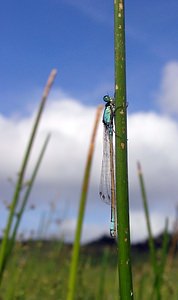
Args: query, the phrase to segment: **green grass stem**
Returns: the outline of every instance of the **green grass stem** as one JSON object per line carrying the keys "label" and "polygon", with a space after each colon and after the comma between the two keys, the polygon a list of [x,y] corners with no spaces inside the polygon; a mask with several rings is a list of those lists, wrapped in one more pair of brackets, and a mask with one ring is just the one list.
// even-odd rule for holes
{"label": "green grass stem", "polygon": [[127,112],[126,89],[126,71],[125,56],[126,58],[125,49],[125,23],[124,0],[114,0],[114,29],[115,51],[115,122],[115,138],[116,168],[116,196],[117,214],[118,226],[117,230],[118,234],[118,262],[119,284],[119,294],[121,300],[126,300],[133,299],[132,272],[131,266],[130,243],[130,235],[129,212],[129,204],[128,181],[128,169],[127,146]]}
{"label": "green grass stem", "polygon": [[21,207],[18,213],[16,213],[17,219],[16,217],[16,222],[14,227],[11,239],[10,247],[9,251],[11,252],[12,249],[14,244],[15,238],[16,240],[17,231],[19,227],[20,222],[26,206],[28,200],[34,183],[40,166],[46,150],[50,138],[50,134],[48,134],[46,138],[40,153],[38,158],[34,169],[31,177],[28,183],[28,185],[25,193],[23,198]]}
{"label": "green grass stem", "polygon": [[163,238],[162,246],[160,254],[160,257],[158,261],[159,262],[157,268],[157,274],[155,274],[155,280],[153,288],[153,293],[155,288],[156,291],[157,299],[160,300],[162,299],[162,288],[164,275],[167,258],[168,242],[169,242],[168,235],[168,219],[166,219],[165,226],[165,228]]}
{"label": "green grass stem", "polygon": [[168,234],[168,219],[166,219],[165,224],[165,228],[163,238],[162,246],[160,255],[160,259],[158,269],[158,273],[157,277],[158,277],[157,283],[159,291],[160,297],[159,299],[162,299],[162,295],[161,290],[163,284],[163,280],[165,269],[167,259],[168,255],[166,254],[168,254],[167,249],[168,251],[168,245],[169,241]]}
{"label": "green grass stem", "polygon": [[56,76],[57,72],[56,70],[52,70],[49,77],[43,93],[43,94],[39,108],[32,130],[24,157],[20,170],[14,192],[10,208],[10,210],[5,231],[0,250],[0,282],[1,282],[3,274],[4,268],[4,260],[6,260],[6,251],[8,251],[8,242],[13,221],[15,213],[15,210],[17,206],[19,199],[21,190],[23,186],[23,182],[25,173],[29,159],[36,134],[45,104],[50,90]]}
{"label": "green grass stem", "polygon": [[149,240],[150,256],[150,258],[154,275],[154,280],[153,293],[156,293],[157,300],[158,300],[162,299],[161,292],[162,281],[164,273],[167,256],[167,251],[169,239],[168,241],[168,222],[167,218],[166,221],[163,239],[162,247],[160,257],[160,261],[157,260],[157,255],[152,232],[148,206],[147,196],[144,181],[143,174],[141,169],[141,165],[138,161],[137,165],[138,173],[140,184],[142,198],[144,209],[147,227]]}
{"label": "green grass stem", "polygon": [[156,250],[155,248],[153,236],[151,227],[151,223],[149,213],[147,197],[144,181],[141,165],[138,161],[137,164],[138,176],[139,178],[141,191],[142,199],[144,210],[146,222],[148,233],[148,237],[150,253],[150,258],[152,266],[154,277],[153,294],[156,290],[157,300],[160,299],[161,299],[161,294],[159,286],[159,272],[156,254]]}
{"label": "green grass stem", "polygon": [[50,134],[48,134],[45,140],[44,144],[42,148],[36,164],[32,174],[31,178],[28,183],[26,191],[22,200],[21,208],[20,209],[18,213],[16,213],[16,218],[14,226],[12,233],[9,238],[7,246],[6,254],[3,262],[3,266],[2,270],[4,270],[5,267],[9,257],[11,253],[14,246],[14,244],[21,219],[27,203],[28,199],[34,183],[38,171],[43,157],[48,143],[50,138]]}
{"label": "green grass stem", "polygon": [[150,256],[151,261],[153,269],[156,275],[157,271],[157,266],[156,253],[153,236],[151,226],[151,221],[150,221],[148,205],[147,196],[145,187],[143,175],[141,167],[141,165],[138,161],[137,163],[138,177],[139,177],[141,192],[143,204],[145,214],[146,222],[148,233],[149,240]]}
{"label": "green grass stem", "polygon": [[146,273],[142,275],[139,286],[138,291],[138,296],[136,298],[137,300],[141,300],[144,299],[145,286],[146,278],[147,280],[147,275]]}
{"label": "green grass stem", "polygon": [[165,228],[163,238],[163,240],[161,252],[160,267],[160,274],[164,274],[165,267],[167,259],[167,254],[169,241],[168,230],[168,219],[166,219],[165,224]]}
{"label": "green grass stem", "polygon": [[168,257],[170,258],[168,258],[167,271],[168,271],[172,268],[173,262],[175,255],[178,243],[178,204],[176,207],[176,213],[175,220],[173,224],[172,236],[170,246]]}
{"label": "green grass stem", "polygon": [[96,134],[101,114],[102,108],[104,107],[100,106],[99,106],[97,110],[93,131],[90,144],[89,149],[86,165],[84,175],[81,193],[79,208],[75,236],[72,254],[72,256],[70,268],[69,280],[68,285],[67,300],[73,300],[75,296],[76,285],[76,281],[78,266],[79,254],[81,235],[84,216],[86,202],[88,190],[89,181],[91,169],[92,160],[94,151],[94,149]]}
{"label": "green grass stem", "polygon": [[101,269],[101,273],[99,277],[99,284],[98,289],[97,300],[103,300],[104,298],[104,291],[106,283],[105,280],[106,282],[106,270],[108,265],[109,255],[109,250],[106,248],[103,254],[103,259]]}

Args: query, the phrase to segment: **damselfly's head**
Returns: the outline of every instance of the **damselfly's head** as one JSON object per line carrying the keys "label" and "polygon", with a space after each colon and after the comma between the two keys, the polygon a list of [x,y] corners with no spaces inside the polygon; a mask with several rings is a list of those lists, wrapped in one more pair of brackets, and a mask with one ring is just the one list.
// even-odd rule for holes
{"label": "damselfly's head", "polygon": [[114,104],[115,103],[114,98],[110,97],[108,94],[104,96],[103,99],[106,103],[110,103]]}
{"label": "damselfly's head", "polygon": [[110,102],[112,100],[110,96],[109,95],[105,95],[103,98],[104,101],[106,102]]}

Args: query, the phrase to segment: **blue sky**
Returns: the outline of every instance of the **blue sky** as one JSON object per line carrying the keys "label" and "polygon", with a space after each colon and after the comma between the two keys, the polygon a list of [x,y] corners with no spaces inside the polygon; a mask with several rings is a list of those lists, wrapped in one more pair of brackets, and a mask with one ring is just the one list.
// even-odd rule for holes
{"label": "blue sky", "polygon": [[[52,200],[57,201],[60,194],[61,204],[56,204],[65,216],[66,202],[69,207],[66,220],[63,224],[63,231],[72,237],[74,232],[80,191],[85,162],[96,106],[102,102],[102,97],[107,93],[113,95],[114,89],[113,1],[101,0],[46,0],[16,1],[8,0],[1,3],[0,22],[0,34],[1,38],[0,49],[0,136],[2,141],[0,160],[0,199],[10,199],[12,190],[7,181],[7,177],[16,177],[36,108],[45,83],[52,68],[57,68],[58,72],[49,100],[39,134],[37,143],[27,176],[29,176],[37,154],[46,133],[52,132],[52,139],[30,201],[35,203],[39,209],[32,213],[28,210],[25,225],[40,224],[38,218],[46,209],[45,204]],[[133,1],[126,0],[126,7],[127,91],[129,106],[129,161],[131,206],[133,239],[143,238],[146,234],[138,181],[136,174],[136,161],[141,159],[145,172],[147,185],[151,200],[150,207],[156,234],[161,230],[167,213],[173,220],[178,191],[176,181],[178,160],[177,156],[178,126],[177,118],[178,108],[177,98],[178,92],[178,37],[177,33],[178,23],[178,0],[167,1],[163,0],[144,2],[139,0]],[[85,222],[85,240],[108,231],[109,208],[98,201],[98,190],[102,151],[102,124],[100,124],[91,180],[91,184]],[[68,154],[70,148],[74,144],[73,154]],[[172,206],[168,201],[171,190]],[[174,149],[170,158],[170,148]],[[6,156],[13,149],[12,155]],[[4,227],[1,219],[0,228]],[[169,178],[164,176],[169,172]]]}
{"label": "blue sky", "polygon": [[[56,83],[63,91],[87,104],[98,104],[101,100],[103,95],[108,92],[113,93],[114,67],[113,34],[113,1],[107,1],[55,0],[21,1],[10,1],[4,1],[1,5],[0,32],[1,36],[0,57],[1,62],[0,77],[1,112],[8,115],[16,110],[23,111],[27,103],[31,101],[33,91],[42,87],[50,70],[54,67],[58,69],[58,77]],[[142,110],[156,108],[154,94],[159,87],[160,77],[163,66],[169,61],[178,59],[178,53],[177,49],[178,41],[177,31],[178,23],[177,15],[178,7],[177,1],[150,1],[146,3],[142,1],[130,1],[126,0],[126,23],[128,99],[130,111]]]}

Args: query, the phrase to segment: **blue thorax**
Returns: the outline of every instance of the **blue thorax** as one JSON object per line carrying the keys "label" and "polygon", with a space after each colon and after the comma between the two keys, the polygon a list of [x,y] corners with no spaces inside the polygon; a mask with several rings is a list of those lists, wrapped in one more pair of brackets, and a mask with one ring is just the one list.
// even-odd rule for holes
{"label": "blue thorax", "polygon": [[103,122],[105,126],[108,130],[110,135],[114,134],[113,133],[113,116],[114,112],[113,111],[113,107],[111,103],[112,102],[107,102],[105,106],[104,112],[103,115]]}

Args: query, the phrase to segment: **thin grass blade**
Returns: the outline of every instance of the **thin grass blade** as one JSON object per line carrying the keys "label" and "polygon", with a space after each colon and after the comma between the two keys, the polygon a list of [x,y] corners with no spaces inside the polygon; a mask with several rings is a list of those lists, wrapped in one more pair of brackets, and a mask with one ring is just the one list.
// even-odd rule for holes
{"label": "thin grass blade", "polygon": [[104,290],[106,282],[106,270],[108,265],[109,255],[109,251],[110,250],[106,249],[104,251],[102,263],[101,269],[101,273],[99,277],[99,284],[98,291],[97,300],[103,300],[104,298]]}
{"label": "thin grass blade", "polygon": [[6,226],[5,231],[0,250],[0,281],[1,281],[3,273],[4,267],[4,260],[6,256],[6,252],[8,248],[8,241],[12,224],[15,212],[16,207],[18,202],[22,186],[23,186],[23,182],[25,173],[30,155],[35,138],[36,134],[45,104],[51,88],[57,73],[57,71],[56,70],[52,70],[45,87],[37,114],[32,130],[24,157],[20,170],[15,189],[10,208],[10,210]]}
{"label": "thin grass blade", "polygon": [[40,154],[38,158],[34,169],[27,188],[23,199],[21,207],[18,213],[17,212],[17,217],[15,225],[13,231],[11,239],[10,247],[9,251],[10,253],[13,247],[17,232],[20,222],[28,200],[34,183],[40,166],[46,150],[48,144],[50,139],[51,134],[48,134],[46,138],[43,146],[41,150]]}
{"label": "thin grass blade", "polygon": [[151,259],[152,264],[153,268],[156,272],[157,269],[156,256],[156,251],[154,243],[153,235],[152,232],[150,219],[149,214],[148,204],[146,191],[144,181],[143,175],[140,162],[138,162],[137,165],[138,174],[140,185],[141,192],[143,205],[145,214],[146,221],[148,233],[149,239],[149,243]]}
{"label": "thin grass blade", "polygon": [[141,167],[141,165],[138,161],[137,166],[138,174],[140,185],[141,192],[143,205],[144,209],[146,222],[147,226],[149,242],[150,254],[150,258],[154,275],[154,280],[153,293],[156,292],[157,300],[161,299],[161,294],[159,282],[159,266],[157,260],[156,253],[156,249],[154,243],[153,235],[152,233],[150,217],[149,213],[147,197],[144,181],[143,175]]}
{"label": "thin grass blade", "polygon": [[93,131],[90,144],[89,149],[86,165],[84,175],[81,193],[77,223],[75,235],[74,246],[73,244],[72,258],[70,268],[69,280],[68,285],[67,300],[73,300],[75,295],[76,285],[76,281],[78,266],[79,253],[81,236],[83,221],[88,190],[91,167],[93,157],[95,141],[96,137],[97,130],[103,106],[99,106],[97,110]]}

